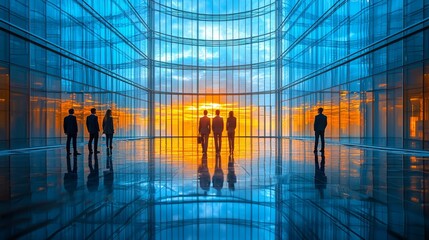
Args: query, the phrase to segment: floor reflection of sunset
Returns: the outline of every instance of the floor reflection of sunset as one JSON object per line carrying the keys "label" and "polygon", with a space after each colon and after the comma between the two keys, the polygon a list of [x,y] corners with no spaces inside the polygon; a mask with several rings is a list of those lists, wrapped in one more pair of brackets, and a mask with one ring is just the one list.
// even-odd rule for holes
{"label": "floor reflection of sunset", "polygon": [[[160,156],[165,159],[180,160],[180,164],[195,164],[201,163],[201,159],[203,155],[201,145],[197,143],[197,137],[178,137],[176,138],[155,138],[153,151],[155,156]],[[254,151],[263,148],[264,150],[272,148],[267,146],[260,146],[260,139],[256,138],[247,138],[237,137],[235,140],[235,150],[233,155],[235,163],[238,163],[242,160],[246,159],[247,160],[258,157],[259,151]],[[222,167],[227,169],[228,157],[230,156],[229,152],[228,137],[222,137],[222,149],[220,154],[222,161]],[[213,135],[211,134],[209,139],[209,143],[207,157],[208,164],[214,166],[216,154],[215,151]]]}

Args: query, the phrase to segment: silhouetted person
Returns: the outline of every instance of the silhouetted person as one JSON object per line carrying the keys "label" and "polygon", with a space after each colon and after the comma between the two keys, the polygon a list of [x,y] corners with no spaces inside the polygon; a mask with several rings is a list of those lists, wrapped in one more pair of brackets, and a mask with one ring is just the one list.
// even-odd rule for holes
{"label": "silhouetted person", "polygon": [[92,192],[98,190],[99,182],[99,172],[98,155],[96,154],[94,154],[94,163],[93,165],[92,158],[92,154],[89,154],[88,157],[88,165],[90,172],[87,178],[87,187],[88,191]]}
{"label": "silhouetted person", "polygon": [[222,141],[221,136],[222,138],[222,133],[224,129],[224,124],[223,119],[219,116],[220,112],[220,110],[216,110],[216,115],[213,119],[213,125],[212,129],[213,129],[214,138],[216,153],[219,154],[221,150],[221,145]]}
{"label": "silhouetted person", "polygon": [[325,146],[325,140],[324,135],[327,124],[327,118],[323,113],[322,115],[323,109],[324,108],[319,108],[318,111],[318,115],[316,115],[314,123],[315,139],[315,143],[314,150],[315,154],[317,152],[319,137],[321,138],[321,148],[320,152],[324,152]]}
{"label": "silhouetted person", "polygon": [[315,154],[315,174],[314,178],[315,188],[319,190],[320,196],[322,198],[324,198],[324,189],[326,189],[327,182],[327,178],[325,174],[325,156],[323,153],[321,157],[322,159],[320,164],[319,166],[318,156],[319,155]]}
{"label": "silhouetted person", "polygon": [[94,150],[96,154],[99,153],[101,153],[97,150],[98,146],[98,142],[99,134],[100,129],[98,121],[98,117],[96,114],[96,110],[97,109],[93,108],[91,110],[91,115],[87,116],[86,123],[87,128],[90,135],[90,138],[88,144],[88,149],[91,155],[93,152],[92,143],[94,140]]}
{"label": "silhouetted person", "polygon": [[227,176],[228,188],[232,191],[236,190],[235,189],[235,183],[237,182],[234,165],[234,159],[233,155],[231,155],[229,156],[228,167],[228,172]]}
{"label": "silhouetted person", "polygon": [[103,125],[103,132],[106,136],[106,143],[107,153],[108,155],[112,154],[112,145],[114,130],[112,114],[112,110],[108,109],[104,117],[102,127]]}
{"label": "silhouetted person", "polygon": [[236,117],[234,117],[233,112],[234,111],[230,111],[229,114],[229,116],[227,120],[226,127],[228,135],[228,140],[230,153],[231,155],[234,151],[234,143],[236,124]]}
{"label": "silhouetted person", "polygon": [[201,189],[202,189],[207,192],[210,188],[210,175],[207,163],[207,154],[203,154],[201,161],[201,165],[199,165],[198,170],[198,176],[199,182]]}
{"label": "silhouetted person", "polygon": [[224,179],[224,173],[221,164],[221,159],[220,154],[217,154],[216,156],[215,169],[214,174],[212,179],[213,185],[213,189],[214,187],[217,191],[217,194],[220,195],[221,191],[222,187],[223,189]]}
{"label": "silhouetted person", "polygon": [[70,155],[67,155],[67,173],[64,174],[64,187],[67,192],[71,195],[74,193],[77,187],[77,156],[74,156],[73,159],[73,167],[72,169]]}
{"label": "silhouetted person", "polygon": [[79,155],[81,154],[77,152],[77,142],[76,144],[78,128],[76,118],[74,115],[74,109],[69,109],[69,114],[68,116],[64,118],[64,125],[63,123],[64,132],[67,136],[67,140],[66,145],[67,154],[69,155],[71,154],[70,149],[70,142],[72,139],[74,152],[75,155]]}
{"label": "silhouetted person", "polygon": [[199,125],[199,134],[201,135],[202,139],[201,146],[202,144],[203,153],[207,153],[208,141],[209,136],[211,129],[210,120],[207,116],[207,110],[204,110],[204,116],[200,118]]}

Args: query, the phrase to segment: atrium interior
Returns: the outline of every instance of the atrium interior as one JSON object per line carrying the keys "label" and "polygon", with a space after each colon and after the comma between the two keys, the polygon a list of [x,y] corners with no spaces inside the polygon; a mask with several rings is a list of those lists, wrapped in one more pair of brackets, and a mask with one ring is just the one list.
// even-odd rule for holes
{"label": "atrium interior", "polygon": [[[0,238],[5,239],[237,239],[389,239],[394,238],[429,239],[429,0],[56,0],[1,0],[0,5],[0,215]],[[211,120],[219,109],[225,123],[231,110],[237,119],[234,152],[230,151],[227,130],[222,133],[222,149],[217,153],[212,132],[206,153],[199,142],[200,122],[204,109]],[[101,128],[106,110],[111,109],[114,128],[113,147],[107,150],[102,127],[98,144],[100,154],[92,154],[88,148],[87,117],[96,108]],[[77,149],[82,155],[68,154],[66,150],[65,117],[69,116],[69,109],[74,109],[77,125]],[[314,152],[314,121],[320,107],[327,119],[325,152]]]}

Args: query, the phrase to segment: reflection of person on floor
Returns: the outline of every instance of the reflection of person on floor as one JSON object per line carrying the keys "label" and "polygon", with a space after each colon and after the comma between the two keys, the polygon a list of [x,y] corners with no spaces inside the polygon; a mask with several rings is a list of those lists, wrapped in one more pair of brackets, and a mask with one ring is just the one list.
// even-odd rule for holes
{"label": "reflection of person on floor", "polygon": [[93,155],[89,153],[88,158],[88,165],[90,172],[87,178],[87,189],[92,192],[98,190],[99,182],[99,172],[98,155],[96,154],[94,154],[94,164],[93,165],[92,157]]}
{"label": "reflection of person on floor", "polygon": [[199,133],[202,139],[202,141],[201,143],[203,151],[202,152],[206,154],[207,153],[208,141],[209,136],[211,129],[210,120],[207,116],[208,113],[207,110],[204,110],[204,116],[200,118],[199,123]]}
{"label": "reflection of person on floor", "polygon": [[234,159],[233,155],[231,155],[229,156],[228,167],[228,172],[227,176],[228,188],[232,191],[236,190],[235,189],[235,184],[237,181],[234,166]]}
{"label": "reflection of person on floor", "polygon": [[97,109],[93,108],[89,111],[91,111],[91,115],[87,116],[86,123],[87,129],[90,135],[89,141],[88,144],[88,149],[91,155],[93,153],[93,149],[92,144],[94,141],[94,148],[95,154],[100,153],[98,150],[98,143],[99,133],[100,129],[97,115],[96,114],[96,110]]}
{"label": "reflection of person on floor", "polygon": [[201,161],[201,165],[198,168],[198,177],[200,186],[206,193],[210,188],[210,175],[207,163],[207,154],[203,154]]}
{"label": "reflection of person on floor", "polygon": [[223,118],[219,116],[220,114],[220,110],[216,110],[216,115],[213,119],[213,124],[212,122],[213,128],[214,139],[215,145],[216,153],[219,154],[221,150],[222,137],[222,133],[224,129],[224,125]]}
{"label": "reflection of person on floor", "polygon": [[314,123],[315,139],[314,151],[315,153],[317,152],[319,137],[321,138],[321,148],[320,152],[324,153],[325,143],[325,137],[324,139],[325,130],[327,126],[327,118],[323,113],[322,115],[323,109],[324,108],[319,108],[318,111],[318,115],[316,115]]}
{"label": "reflection of person on floor", "polygon": [[64,187],[67,192],[71,195],[74,193],[77,187],[77,156],[73,156],[73,169],[71,165],[71,160],[69,155],[67,155],[67,173],[64,174]]}
{"label": "reflection of person on floor", "polygon": [[104,185],[107,192],[107,193],[111,193],[113,190],[113,183],[114,177],[112,160],[112,156],[110,155],[108,155],[106,159],[106,170],[103,171],[104,178]]}
{"label": "reflection of person on floor", "polygon": [[112,110],[110,109],[109,108],[106,112],[104,117],[102,127],[103,125],[103,132],[106,136],[106,141],[107,155],[111,155],[112,153],[112,143],[114,131],[113,121],[112,114]]}
{"label": "reflection of person on floor", "polygon": [[64,132],[67,136],[67,140],[66,145],[67,155],[71,155],[70,148],[70,142],[72,141],[74,153],[74,155],[79,155],[81,154],[77,152],[77,139],[78,127],[76,118],[74,115],[74,109],[69,109],[69,114],[68,116],[64,118],[63,129],[64,127]]}
{"label": "reflection of person on floor", "polygon": [[315,154],[315,174],[314,178],[315,188],[319,190],[320,196],[323,200],[324,196],[324,189],[326,189],[327,182],[327,178],[325,174],[325,156],[323,153],[321,157],[322,159],[319,166],[318,154]]}
{"label": "reflection of person on floor", "polygon": [[217,194],[220,195],[221,191],[222,187],[223,189],[224,177],[224,173],[222,169],[221,163],[221,159],[220,154],[217,154],[216,156],[215,169],[214,174],[212,179],[213,185],[213,189],[214,187],[217,191]]}
{"label": "reflection of person on floor", "polygon": [[234,117],[233,112],[234,111],[230,111],[229,114],[229,116],[227,120],[226,127],[228,135],[228,139],[230,154],[233,154],[234,150],[234,143],[236,124],[236,117]]}

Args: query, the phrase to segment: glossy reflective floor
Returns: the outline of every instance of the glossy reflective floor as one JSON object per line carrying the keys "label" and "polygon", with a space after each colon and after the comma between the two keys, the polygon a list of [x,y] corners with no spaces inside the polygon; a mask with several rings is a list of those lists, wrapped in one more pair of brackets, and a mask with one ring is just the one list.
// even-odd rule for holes
{"label": "glossy reflective floor", "polygon": [[[108,157],[103,150],[98,156],[89,156],[84,146],[80,146],[81,156],[67,158],[64,149],[58,149],[24,152],[0,156],[0,239],[42,239],[46,238],[61,239],[297,239],[390,239],[398,238],[424,239],[429,237],[429,154],[413,153],[364,149],[339,145],[328,145],[324,156],[312,154],[312,142],[296,140],[263,138],[240,138],[236,140],[236,151],[232,157],[227,152],[227,140],[223,140],[223,150],[218,159],[212,150],[205,156],[201,154],[201,149],[193,138],[162,139],[115,142],[112,157]],[[210,138],[209,149],[213,149],[213,142]]]}

